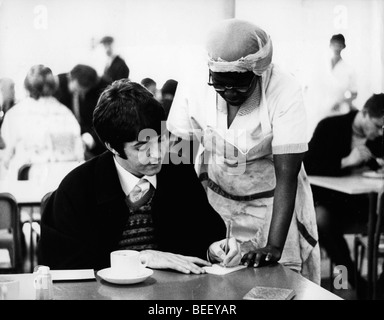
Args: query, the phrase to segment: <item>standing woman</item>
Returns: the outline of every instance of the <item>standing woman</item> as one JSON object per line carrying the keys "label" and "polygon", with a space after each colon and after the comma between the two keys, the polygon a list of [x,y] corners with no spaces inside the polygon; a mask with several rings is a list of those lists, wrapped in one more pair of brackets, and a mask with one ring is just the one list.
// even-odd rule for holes
{"label": "standing woman", "polygon": [[320,259],[316,221],[311,189],[302,164],[303,157],[308,148],[306,136],[306,120],[301,88],[293,76],[284,72],[272,63],[272,42],[266,32],[249,22],[235,19],[221,21],[210,33],[207,40],[208,66],[206,77],[210,81],[194,79],[192,86],[180,82],[167,123],[169,130],[176,136],[186,139],[196,139],[201,142],[196,158],[196,170],[207,191],[210,203],[221,215],[224,220],[232,222],[232,235],[240,242],[243,256],[242,262],[249,266],[259,267],[278,261],[305,276],[316,283],[320,283]]}

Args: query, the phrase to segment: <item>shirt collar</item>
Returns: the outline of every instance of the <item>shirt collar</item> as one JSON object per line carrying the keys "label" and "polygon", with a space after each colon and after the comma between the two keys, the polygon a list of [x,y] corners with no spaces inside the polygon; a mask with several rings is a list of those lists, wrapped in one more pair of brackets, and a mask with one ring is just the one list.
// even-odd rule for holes
{"label": "shirt collar", "polygon": [[145,175],[141,178],[139,178],[132,174],[128,171],[126,170],[117,162],[116,157],[113,157],[117,172],[121,186],[125,194],[128,195],[136,185],[141,179],[145,179],[149,181],[152,185],[155,189],[156,188],[157,182],[156,175],[150,176]]}

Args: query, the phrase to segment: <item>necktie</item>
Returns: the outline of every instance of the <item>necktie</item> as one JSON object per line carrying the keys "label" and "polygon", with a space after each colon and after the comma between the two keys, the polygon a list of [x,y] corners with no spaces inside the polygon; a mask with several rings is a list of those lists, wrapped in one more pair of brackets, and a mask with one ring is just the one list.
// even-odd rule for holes
{"label": "necktie", "polygon": [[134,203],[137,202],[149,191],[150,187],[150,183],[149,181],[145,179],[141,179],[132,190],[129,194],[129,197],[130,201]]}
{"label": "necktie", "polygon": [[78,93],[76,91],[73,95],[73,112],[75,116],[79,123],[81,122],[80,109],[80,97]]}

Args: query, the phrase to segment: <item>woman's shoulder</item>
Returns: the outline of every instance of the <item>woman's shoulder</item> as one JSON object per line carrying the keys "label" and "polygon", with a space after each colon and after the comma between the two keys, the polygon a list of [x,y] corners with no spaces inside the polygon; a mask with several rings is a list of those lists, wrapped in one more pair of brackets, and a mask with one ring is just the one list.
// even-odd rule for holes
{"label": "woman's shoulder", "polygon": [[267,75],[264,80],[266,83],[266,90],[267,94],[276,94],[276,92],[282,92],[291,91],[292,89],[301,90],[301,86],[299,81],[293,73],[282,67],[278,65],[272,65],[271,69]]}

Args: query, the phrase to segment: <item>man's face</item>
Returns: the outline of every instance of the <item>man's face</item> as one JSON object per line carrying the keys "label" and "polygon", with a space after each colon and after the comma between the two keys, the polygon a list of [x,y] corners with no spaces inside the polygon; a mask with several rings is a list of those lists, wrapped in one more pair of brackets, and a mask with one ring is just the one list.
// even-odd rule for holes
{"label": "man's face", "polygon": [[238,72],[210,72],[210,82],[218,94],[227,102],[231,105],[235,106],[239,106],[245,102],[253,92],[256,86],[257,80],[257,76],[251,72],[240,73]]}
{"label": "man's face", "polygon": [[118,162],[128,171],[139,178],[145,175],[150,176],[154,175],[160,172],[167,145],[167,135],[165,134],[160,136],[153,134],[155,132],[150,129],[147,133],[143,129],[144,133],[140,134],[138,140],[125,143],[124,147],[124,151],[126,159],[124,159],[118,156]]}
{"label": "man's face", "polygon": [[112,43],[103,43],[104,50],[107,56],[109,57],[111,56],[113,52]]}
{"label": "man's face", "polygon": [[330,44],[330,48],[332,53],[335,54],[340,54],[343,49],[345,48],[344,44],[338,41],[331,41]]}
{"label": "man's face", "polygon": [[374,139],[383,135],[384,117],[379,118],[371,117],[368,113],[364,113],[363,131],[368,140],[374,140]]}

